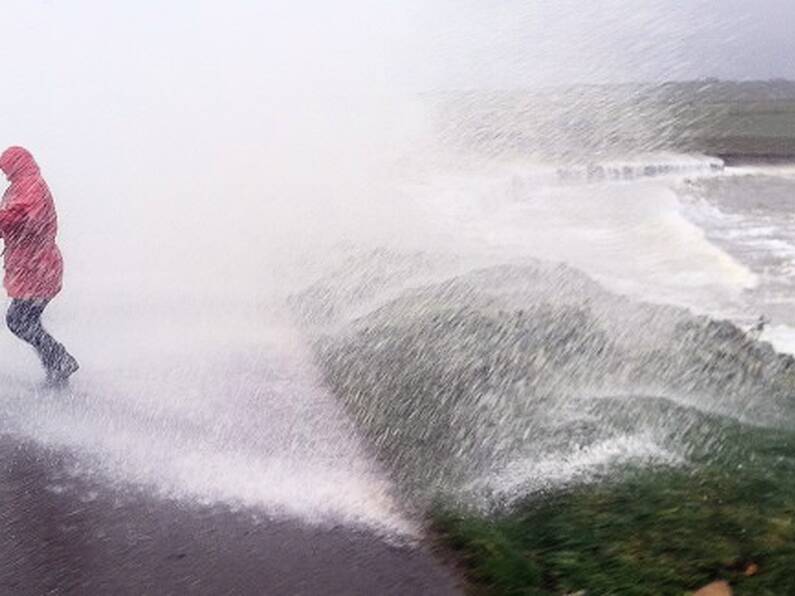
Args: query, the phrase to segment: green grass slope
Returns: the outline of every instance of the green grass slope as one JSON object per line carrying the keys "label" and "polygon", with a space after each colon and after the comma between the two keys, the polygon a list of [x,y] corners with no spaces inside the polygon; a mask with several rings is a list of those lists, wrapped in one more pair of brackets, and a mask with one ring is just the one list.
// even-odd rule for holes
{"label": "green grass slope", "polygon": [[630,470],[621,480],[533,496],[508,512],[492,517],[439,508],[432,517],[438,539],[459,556],[474,593],[523,595],[568,593],[646,595],[686,594],[716,579],[727,579],[739,594],[795,595],[795,434],[732,425],[724,438],[728,447],[724,456],[687,469]]}

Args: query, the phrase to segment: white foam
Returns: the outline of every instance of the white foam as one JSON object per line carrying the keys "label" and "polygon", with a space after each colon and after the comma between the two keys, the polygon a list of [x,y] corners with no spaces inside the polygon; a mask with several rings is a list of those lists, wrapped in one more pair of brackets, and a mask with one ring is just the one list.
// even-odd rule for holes
{"label": "white foam", "polygon": [[558,452],[539,457],[527,457],[513,462],[496,474],[480,480],[472,488],[477,492],[487,491],[501,501],[511,501],[533,492],[563,487],[576,482],[588,482],[608,472],[611,467],[633,463],[675,465],[683,462],[681,457],[657,445],[650,432],[609,438],[581,448],[576,448],[567,452]]}

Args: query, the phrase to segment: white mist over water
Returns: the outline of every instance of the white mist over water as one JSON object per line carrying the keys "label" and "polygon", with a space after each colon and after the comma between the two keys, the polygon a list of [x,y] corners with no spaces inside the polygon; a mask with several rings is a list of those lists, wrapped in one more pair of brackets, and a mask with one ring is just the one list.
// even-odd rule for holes
{"label": "white mist over water", "polygon": [[444,213],[440,227],[447,226],[448,236],[461,246],[469,241],[471,249],[507,258],[526,256],[567,263],[588,273],[613,291],[651,302],[680,304],[702,312],[723,311],[736,304],[744,290],[754,287],[757,282],[755,274],[708,240],[704,231],[691,222],[676,192],[680,180],[676,178],[585,184],[537,183],[517,184],[507,171],[494,178],[445,178],[429,189],[424,190],[429,212]]}
{"label": "white mist over water", "polygon": [[[33,389],[38,374],[33,356],[5,334],[0,359],[7,388],[0,390],[3,429],[75,452],[88,470],[116,483],[144,486],[171,497],[252,506],[314,522],[336,520],[407,532],[389,487],[313,369],[307,350],[283,313],[281,299],[333,267],[344,248],[396,247],[498,260],[530,255],[570,262],[620,288],[665,300],[686,286],[710,296],[751,283],[749,274],[704,240],[680,215],[665,184],[536,187],[520,198],[509,194],[511,175],[486,164],[464,174],[445,170],[457,157],[441,152],[419,92],[459,89],[534,88],[577,82],[660,80],[681,74],[687,59],[671,50],[700,29],[691,18],[697,6],[674,8],[667,2],[632,3],[613,0],[585,9],[580,2],[508,2],[499,7],[445,2],[268,4],[252,2],[141,3],[115,7],[87,1],[67,4],[19,2],[2,45],[9,85],[0,95],[0,138],[28,146],[39,159],[59,207],[67,272],[65,291],[48,310],[48,325],[82,361],[72,397],[47,395]],[[581,109],[593,107],[585,93]]]}

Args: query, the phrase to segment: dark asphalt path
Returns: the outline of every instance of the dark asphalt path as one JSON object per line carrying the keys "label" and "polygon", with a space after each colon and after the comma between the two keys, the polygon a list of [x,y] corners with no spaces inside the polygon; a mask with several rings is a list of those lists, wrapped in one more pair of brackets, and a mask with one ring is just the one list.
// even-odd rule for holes
{"label": "dark asphalt path", "polygon": [[224,507],[192,505],[159,499],[139,490],[122,491],[76,479],[65,472],[69,457],[5,436],[0,436],[0,594],[264,594],[452,594],[458,592],[453,574],[438,563],[424,547],[392,544],[369,532],[340,526],[320,529],[294,521],[268,519],[251,510],[236,512]]}

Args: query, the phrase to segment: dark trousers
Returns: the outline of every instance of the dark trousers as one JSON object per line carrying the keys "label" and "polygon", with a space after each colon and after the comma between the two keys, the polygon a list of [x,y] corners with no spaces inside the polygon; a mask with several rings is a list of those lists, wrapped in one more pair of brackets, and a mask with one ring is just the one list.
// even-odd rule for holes
{"label": "dark trousers", "polygon": [[28,300],[14,299],[7,312],[6,319],[7,324],[12,333],[35,348],[45,368],[49,371],[58,370],[66,353],[65,348],[52,337],[42,326],[41,317],[50,300],[36,299]]}

